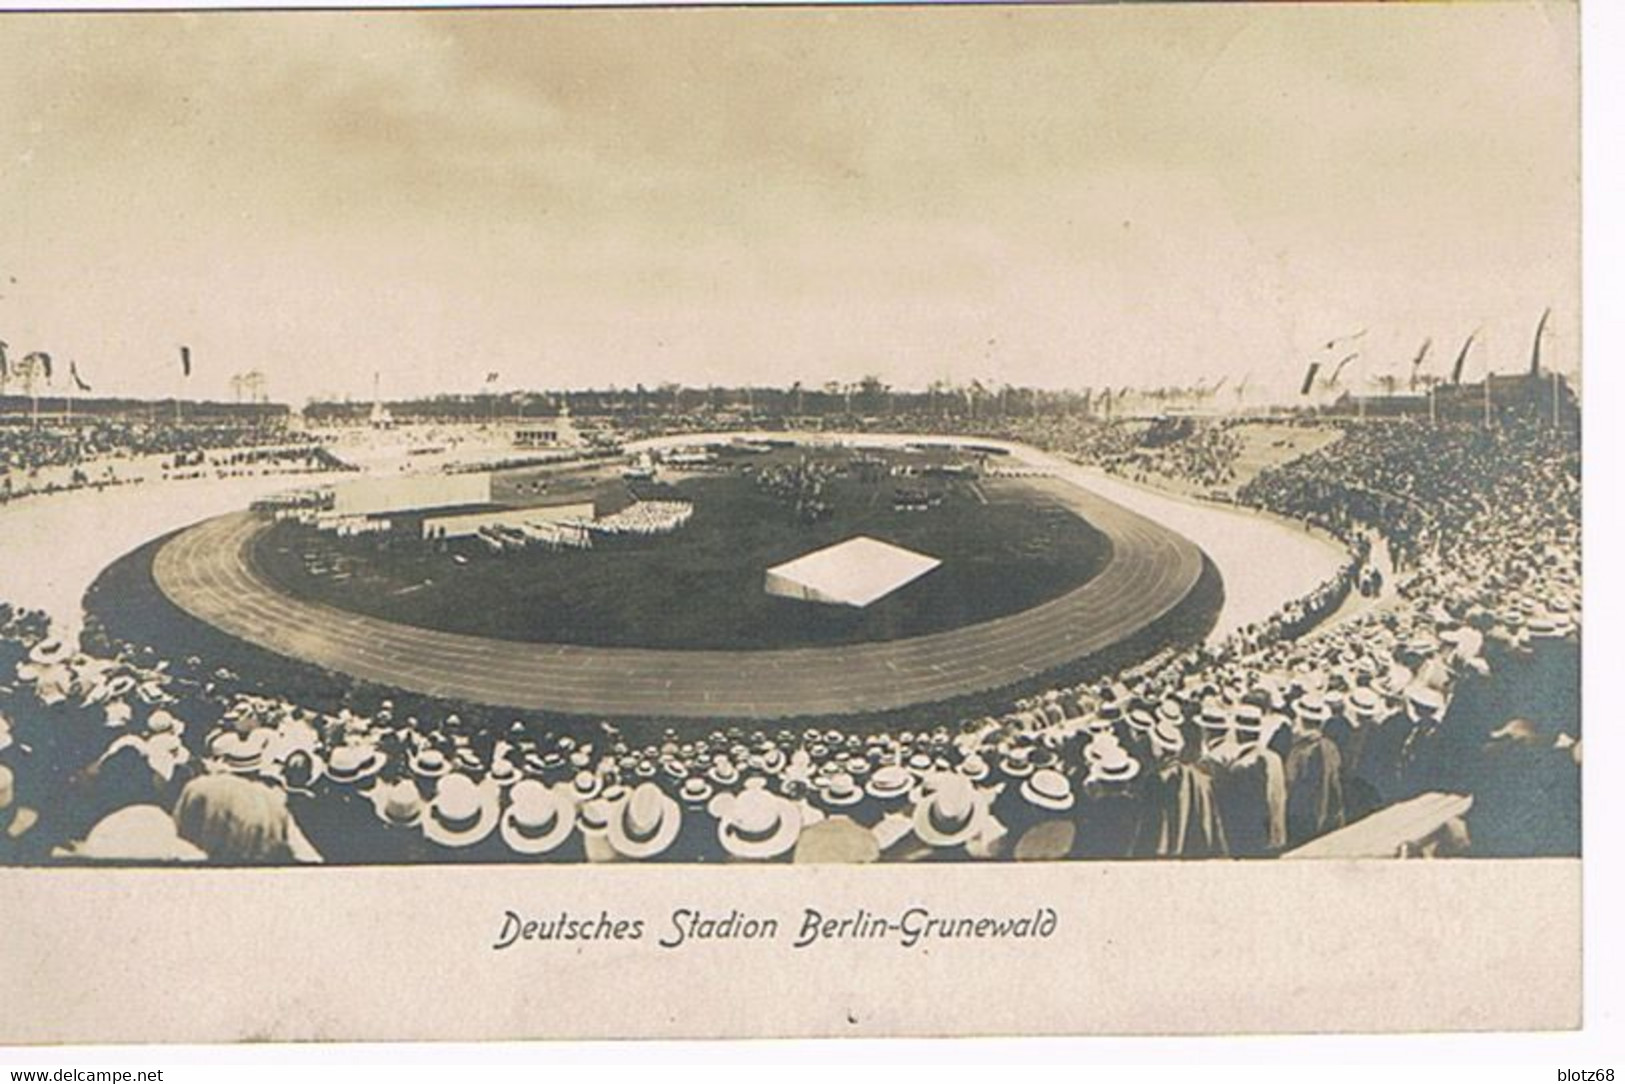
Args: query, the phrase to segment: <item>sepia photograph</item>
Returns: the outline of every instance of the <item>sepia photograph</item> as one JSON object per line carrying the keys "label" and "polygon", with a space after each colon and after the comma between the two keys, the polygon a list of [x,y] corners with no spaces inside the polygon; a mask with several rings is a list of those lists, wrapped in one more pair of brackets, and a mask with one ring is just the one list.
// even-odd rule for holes
{"label": "sepia photograph", "polygon": [[[1008,1032],[1579,1027],[1582,707],[1579,7],[1553,3],[889,5],[0,13],[0,673],[0,897],[17,921],[0,939],[0,969],[24,976],[0,1040],[409,1038]],[[329,947],[439,926],[452,989],[614,966],[682,998],[667,957],[706,952],[696,1004],[717,1000],[725,967],[766,990],[779,969],[939,969],[959,958],[997,988],[1026,953],[1063,969],[1086,942],[1178,929],[1135,963],[1104,948],[1089,959],[1136,975],[1102,1016],[1096,994],[967,1020],[895,991],[878,1016],[859,993],[697,1017],[583,1000],[561,1019],[385,1017],[293,985],[237,1019],[175,1003],[144,1023],[91,1011],[116,995],[68,993],[73,975],[145,927],[144,906],[167,913],[147,950],[209,956],[314,913]],[[1143,1014],[1188,980],[1153,964],[1200,937],[1218,968],[1249,957],[1289,989],[1341,924],[1356,988],[1393,991],[1340,1017],[1246,1002]],[[1310,906],[1328,915],[1326,932],[1212,947],[1241,909],[1279,927]],[[1408,926],[1391,956],[1361,941],[1376,926]],[[1482,933],[1520,912],[1526,924],[1493,946]],[[121,963],[108,990],[135,990],[143,969]]]}

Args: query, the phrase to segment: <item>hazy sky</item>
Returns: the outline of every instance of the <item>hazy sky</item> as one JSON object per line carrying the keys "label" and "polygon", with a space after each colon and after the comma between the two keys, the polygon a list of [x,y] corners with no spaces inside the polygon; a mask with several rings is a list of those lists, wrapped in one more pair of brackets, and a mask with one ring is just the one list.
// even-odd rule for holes
{"label": "hazy sky", "polygon": [[1364,328],[1369,371],[1401,370],[1424,336],[1435,337],[1435,372],[1475,326],[1485,326],[1474,367],[1526,365],[1529,333],[1543,306],[1554,305],[1547,356],[1564,368],[1578,359],[1577,9],[1572,4],[1490,5],[447,12],[0,16],[0,340],[75,360],[98,393],[173,393],[176,343],[190,343],[198,365],[188,395],[226,395],[231,372],[262,368],[274,398],[369,391],[376,370],[387,394],[476,389],[490,370],[504,387],[850,380],[871,372],[905,387],[944,377],[1062,386],[1179,382],[1223,372],[1290,387],[1330,337]]}

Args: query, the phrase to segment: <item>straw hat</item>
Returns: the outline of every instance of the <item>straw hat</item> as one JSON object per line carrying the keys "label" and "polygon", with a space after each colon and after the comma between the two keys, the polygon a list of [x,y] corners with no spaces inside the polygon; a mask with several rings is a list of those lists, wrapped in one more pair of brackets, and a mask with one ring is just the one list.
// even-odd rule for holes
{"label": "straw hat", "polygon": [[409,757],[409,767],[413,774],[425,779],[437,779],[449,775],[453,769],[451,761],[441,750],[430,747],[415,753]]}
{"label": "straw hat", "polygon": [[679,805],[656,784],[645,782],[639,784],[624,801],[615,804],[608,817],[607,836],[613,849],[624,857],[639,859],[654,857],[668,848],[677,836],[681,826],[682,811]]}
{"label": "straw hat", "polygon": [[737,768],[727,756],[719,755],[715,759],[707,771],[707,776],[712,783],[719,787],[733,787],[739,782],[740,776]]}
{"label": "straw hat", "polygon": [[607,834],[608,827],[615,809],[627,796],[626,788],[617,784],[606,788],[600,796],[580,804],[577,813],[583,835],[600,836]]}
{"label": "straw hat", "polygon": [[824,778],[823,784],[820,789],[819,799],[824,805],[834,808],[843,808],[855,805],[862,801],[865,796],[864,790],[856,784],[852,776],[846,772],[835,772]]}
{"label": "straw hat", "polygon": [[892,764],[878,767],[871,775],[866,785],[866,791],[871,797],[883,801],[905,798],[915,786],[916,779],[909,770],[899,765]]}
{"label": "straw hat", "polygon": [[587,771],[582,771],[575,774],[570,786],[571,795],[577,803],[587,802],[595,798],[603,791],[603,781],[598,774]]}
{"label": "straw hat", "polygon": [[1539,613],[1529,618],[1526,625],[1529,636],[1534,639],[1556,639],[1566,635],[1567,630],[1557,618],[1548,613]]}
{"label": "straw hat", "polygon": [[973,784],[961,776],[950,775],[938,778],[916,807],[914,813],[915,834],[924,842],[933,847],[954,847],[966,842],[980,833],[985,825],[987,814]]}
{"label": "straw hat", "polygon": [[1030,759],[1031,751],[1024,745],[1005,751],[1000,758],[999,769],[1004,775],[1012,779],[1021,779],[1030,775],[1034,770]]}
{"label": "straw hat", "polygon": [[247,734],[230,731],[219,732],[209,743],[210,763],[222,770],[235,774],[252,774],[258,772],[265,763],[265,753],[271,738],[270,731],[257,729]]}
{"label": "straw hat", "polygon": [[422,823],[424,835],[432,841],[448,847],[464,847],[480,842],[495,828],[499,818],[499,803],[495,787],[482,787],[469,776],[461,773],[454,773],[440,777]]}
{"label": "straw hat", "polygon": [[1036,771],[1020,785],[1020,795],[1033,806],[1062,813],[1074,807],[1075,799],[1070,783],[1062,773],[1052,768],[1044,768]]}
{"label": "straw hat", "polygon": [[1352,690],[1347,697],[1347,703],[1350,721],[1356,724],[1377,721],[1383,717],[1385,709],[1382,697],[1373,689],[1367,686],[1361,686]]}
{"label": "straw hat", "polygon": [[956,770],[962,775],[974,782],[980,782],[985,780],[991,775],[991,769],[983,757],[973,752],[966,756],[959,764]]}
{"label": "straw hat", "polygon": [[138,686],[136,680],[133,676],[126,674],[119,674],[112,678],[106,685],[103,691],[103,697],[107,700],[117,700],[126,696]]}
{"label": "straw hat", "polygon": [[517,767],[506,757],[498,757],[493,761],[486,777],[493,783],[504,788],[509,787],[521,781],[524,777]]}
{"label": "straw hat", "polygon": [[1332,711],[1325,698],[1317,693],[1310,693],[1299,698],[1293,708],[1294,715],[1301,721],[1318,725],[1323,724],[1331,719]]}
{"label": "straw hat", "polygon": [[762,788],[752,787],[735,796],[722,794],[712,803],[711,812],[718,817],[718,839],[724,849],[733,856],[746,859],[770,859],[786,853],[794,846],[802,828],[802,814],[795,804]]}
{"label": "straw hat", "polygon": [[1425,633],[1418,633],[1403,643],[1400,649],[1403,653],[1421,658],[1429,656],[1439,651],[1439,642],[1431,636]]}
{"label": "straw hat", "polygon": [[1185,747],[1185,739],[1179,728],[1163,720],[1159,720],[1150,732],[1151,745],[1154,751],[1169,754],[1179,754]]}
{"label": "straw hat", "polygon": [[684,804],[696,808],[705,806],[712,798],[715,793],[714,787],[705,777],[696,775],[685,779],[678,793],[678,799]]}
{"label": "straw hat", "polygon": [[1276,711],[1264,712],[1256,724],[1241,725],[1238,721],[1238,733],[1262,745],[1267,745],[1279,730],[1290,726],[1291,720],[1286,714]]}
{"label": "straw hat", "polygon": [[1404,695],[1404,691],[1410,684],[1414,677],[1414,673],[1406,666],[1395,664],[1388,667],[1386,671],[1380,676],[1374,684],[1376,691],[1388,696],[1399,697]]}
{"label": "straw hat", "polygon": [[118,810],[99,821],[81,841],[55,852],[63,857],[116,861],[171,862],[201,862],[207,859],[205,852],[179,837],[174,820],[164,809],[153,805],[131,805]]}
{"label": "straw hat", "polygon": [[1438,718],[1444,711],[1446,704],[1443,694],[1430,686],[1416,685],[1407,691],[1406,700],[1407,713],[1413,720]]}
{"label": "straw hat", "polygon": [[136,689],[136,695],[145,704],[150,705],[173,702],[174,698],[170,696],[158,678],[151,678],[141,682]]}
{"label": "straw hat", "polygon": [[30,651],[28,657],[31,662],[41,666],[49,666],[64,662],[71,656],[67,646],[61,639],[51,638],[38,643]]}
{"label": "straw hat", "polygon": [[328,777],[337,783],[354,783],[373,776],[385,765],[386,755],[374,745],[344,744],[335,748],[329,756],[326,771]]}
{"label": "straw hat", "polygon": [[565,794],[536,780],[526,779],[513,785],[509,793],[509,803],[500,820],[500,834],[509,848],[519,854],[536,855],[550,852],[563,843],[575,828],[576,812],[572,801]]}
{"label": "straw hat", "polygon": [[1095,742],[1087,749],[1085,758],[1088,764],[1086,783],[1109,782],[1126,782],[1135,778],[1140,770],[1140,763],[1130,755],[1119,741],[1101,742],[1097,750]]}
{"label": "straw hat", "polygon": [[256,704],[250,701],[243,700],[234,704],[222,717],[222,725],[228,729],[245,736],[261,728],[263,724],[256,713]]}
{"label": "straw hat", "polygon": [[375,808],[380,818],[387,823],[402,827],[413,827],[421,822],[424,806],[422,795],[416,783],[408,779],[402,779],[393,784],[377,788],[372,792]]}
{"label": "straw hat", "polygon": [[[568,778],[568,762],[563,754],[556,747],[543,753],[533,751],[526,754],[521,768],[526,774],[540,778],[545,782],[553,782]],[[629,770],[640,759],[634,755],[626,766]]]}
{"label": "straw hat", "polygon": [[1083,748],[1082,753],[1083,762],[1087,765],[1092,764],[1106,756],[1109,750],[1116,748],[1122,748],[1121,740],[1114,734],[1094,734]]}

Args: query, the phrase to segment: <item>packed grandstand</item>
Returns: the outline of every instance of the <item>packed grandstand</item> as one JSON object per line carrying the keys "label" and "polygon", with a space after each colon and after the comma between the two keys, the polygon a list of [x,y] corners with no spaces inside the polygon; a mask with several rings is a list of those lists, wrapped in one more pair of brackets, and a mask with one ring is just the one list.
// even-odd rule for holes
{"label": "packed grandstand", "polygon": [[[1325,583],[1216,639],[1172,640],[1109,672],[1033,688],[966,713],[874,718],[586,719],[508,710],[272,665],[251,671],[193,641],[180,650],[79,615],[0,606],[0,863],[265,863],[877,861],[1265,857],[1317,854],[1521,855],[1578,853],[1580,553],[1578,414],[1557,425],[1537,412],[1486,419],[1366,418],[1302,412],[1241,416],[1105,416],[1068,407],[1051,411],[822,416],[820,428],[1005,439],[1192,500],[1248,509],[1337,538],[1349,555]],[[369,433],[364,421],[293,431],[286,417],[220,423],[146,416],[0,428],[0,517],[76,490],[125,482],[161,487],[198,474],[292,475],[354,470],[381,441],[451,444],[482,421],[429,419],[419,432]],[[619,438],[802,426],[806,420],[644,408],[599,426]],[[654,502],[615,513],[616,531],[674,531],[690,514],[686,505]],[[776,477],[762,481],[805,507],[818,500],[816,479]]]}

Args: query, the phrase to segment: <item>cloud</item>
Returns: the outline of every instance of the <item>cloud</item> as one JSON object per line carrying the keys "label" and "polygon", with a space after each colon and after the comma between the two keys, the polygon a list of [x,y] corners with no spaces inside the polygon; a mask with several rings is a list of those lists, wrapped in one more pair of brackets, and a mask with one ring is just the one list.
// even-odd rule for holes
{"label": "cloud", "polygon": [[1329,326],[1392,325],[1396,343],[1505,319],[1507,340],[1546,304],[1558,304],[1554,340],[1577,343],[1577,102],[1571,5],[1496,5],[476,11],[7,17],[0,26],[0,201],[0,258],[25,274],[0,311],[7,339],[68,343],[113,386],[139,387],[146,360],[182,336],[201,342],[220,388],[233,368],[266,368],[277,394],[368,388],[375,367],[403,391],[429,390],[493,368],[533,384],[820,378],[876,371],[896,385],[998,367],[1001,379],[1057,384],[1179,380],[1222,369],[1288,380]]}

